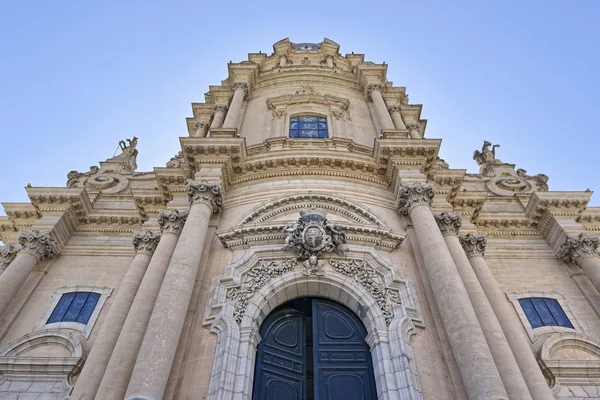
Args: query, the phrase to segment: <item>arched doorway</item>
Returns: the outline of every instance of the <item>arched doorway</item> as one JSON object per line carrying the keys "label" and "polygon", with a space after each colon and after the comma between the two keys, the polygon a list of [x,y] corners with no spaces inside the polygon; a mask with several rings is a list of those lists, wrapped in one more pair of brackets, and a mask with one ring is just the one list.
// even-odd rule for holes
{"label": "arched doorway", "polygon": [[300,298],[288,302],[275,309],[265,320],[260,329],[261,341],[258,346],[253,395],[253,400],[278,400],[282,399],[309,400],[365,400],[377,398],[370,350],[365,340],[367,332],[358,317],[344,306],[328,300],[317,298]]}

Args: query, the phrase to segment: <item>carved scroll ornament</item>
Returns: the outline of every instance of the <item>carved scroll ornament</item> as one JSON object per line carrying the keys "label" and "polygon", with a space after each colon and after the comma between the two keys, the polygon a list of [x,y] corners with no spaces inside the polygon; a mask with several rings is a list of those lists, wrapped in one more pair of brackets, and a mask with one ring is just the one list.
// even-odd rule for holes
{"label": "carved scroll ornament", "polygon": [[398,197],[397,209],[399,213],[405,216],[409,214],[411,208],[419,204],[431,205],[435,193],[433,184],[425,183],[407,183],[401,182]]}
{"label": "carved scroll ornament", "polygon": [[186,186],[186,189],[189,199],[191,205],[197,202],[202,202],[208,204],[212,209],[214,214],[219,213],[223,204],[223,196],[220,182],[197,181],[189,180]]}
{"label": "carved scroll ornament", "polygon": [[600,256],[599,246],[600,247],[600,235],[584,235],[583,233],[575,237],[567,237],[561,246],[558,255],[559,258],[566,262],[573,262],[579,265],[588,257],[593,256]]}
{"label": "carved scroll ornament", "polygon": [[31,231],[22,231],[19,236],[18,240],[21,246],[21,251],[27,252],[35,256],[38,260],[56,258],[60,253],[59,246],[55,239],[54,240],[48,231],[43,232],[36,230]]}
{"label": "carved scroll ornament", "polygon": [[161,233],[169,232],[179,235],[182,230],[188,215],[188,211],[168,210],[159,210],[157,220],[161,230]]}
{"label": "carved scroll ornament", "polygon": [[451,213],[443,212],[439,214],[434,214],[434,217],[443,236],[449,234],[458,235],[459,230],[462,224],[461,218],[460,214],[456,213]]}
{"label": "carved scroll ornament", "polygon": [[148,231],[135,231],[133,234],[132,242],[136,253],[145,253],[152,254],[156,248],[159,242],[161,236],[160,234]]}

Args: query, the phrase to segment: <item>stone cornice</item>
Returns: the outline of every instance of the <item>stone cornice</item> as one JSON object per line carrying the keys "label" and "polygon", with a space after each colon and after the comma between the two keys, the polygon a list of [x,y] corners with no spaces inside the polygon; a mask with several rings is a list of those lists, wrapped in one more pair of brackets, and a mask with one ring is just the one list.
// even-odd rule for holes
{"label": "stone cornice", "polygon": [[193,178],[193,171],[189,169],[185,168],[154,167],[154,170],[158,187],[161,192],[164,199],[168,199],[172,197],[171,193],[184,191],[187,180]]}
{"label": "stone cornice", "polygon": [[600,248],[600,236],[596,235],[586,235],[582,233],[576,237],[568,236],[565,239],[558,252],[557,256],[562,260],[566,262],[573,262],[579,265],[588,257],[593,256],[600,256],[599,246]]}
{"label": "stone cornice", "polygon": [[462,169],[449,169],[433,168],[427,176],[427,181],[435,184],[436,194],[444,195],[447,201],[451,202],[457,195],[462,184],[466,170]]}
{"label": "stone cornice", "polygon": [[178,235],[180,234],[182,230],[188,215],[188,211],[168,210],[160,210],[158,213],[157,220],[160,227],[162,233],[168,232],[169,233],[174,233]]}
{"label": "stone cornice", "polygon": [[131,191],[137,209],[143,219],[147,219],[150,214],[154,215],[158,213],[160,209],[164,209],[168,201],[172,199],[172,195],[168,191],[168,186],[165,184],[167,192],[165,194],[165,190],[147,189],[132,189]]}
{"label": "stone cornice", "polygon": [[462,224],[462,219],[460,214],[454,213],[443,212],[438,214],[434,214],[434,217],[443,236],[444,235],[458,235],[460,228]]}
{"label": "stone cornice", "polygon": [[472,222],[476,222],[487,197],[487,192],[483,191],[475,192],[477,191],[459,191],[456,195],[450,202],[454,211],[459,212],[463,215],[468,216]]}
{"label": "stone cornice", "polygon": [[487,242],[485,235],[481,234],[468,234],[464,235],[459,235],[459,239],[462,246],[464,250],[468,257],[477,256],[483,257],[484,255]]}
{"label": "stone cornice", "polygon": [[8,238],[16,232],[17,232],[17,228],[16,228],[14,223],[6,216],[0,216],[0,240],[1,240],[5,243],[7,242]]}
{"label": "stone cornice", "polygon": [[569,219],[578,220],[580,216],[586,208],[592,194],[591,192],[534,192],[531,197],[525,209],[525,213],[531,220],[536,222],[541,235],[546,236],[551,226],[554,219]]}
{"label": "stone cornice", "polygon": [[132,243],[134,247],[135,253],[145,253],[151,255],[153,254],[160,240],[161,235],[158,233],[147,231],[134,231],[132,239]]}
{"label": "stone cornice", "polygon": [[56,258],[60,253],[60,249],[56,240],[51,236],[50,232],[44,231],[33,230],[31,231],[21,231],[18,240],[21,247],[19,251],[29,253],[36,257],[39,260]]}
{"label": "stone cornice", "polygon": [[399,185],[397,205],[397,210],[401,215],[408,216],[412,207],[419,205],[431,205],[435,193],[433,184],[417,182],[400,182]]}
{"label": "stone cornice", "polygon": [[[270,244],[283,246],[285,237],[283,231],[287,222],[276,222],[239,226],[235,226],[229,229],[217,232],[217,236],[225,248],[229,248],[233,250],[243,249],[248,247],[269,245]],[[406,236],[389,228],[382,228],[377,226],[348,224],[345,223],[343,228],[346,238],[348,244],[357,244],[370,247],[374,247],[380,250],[390,251],[400,246]]]}

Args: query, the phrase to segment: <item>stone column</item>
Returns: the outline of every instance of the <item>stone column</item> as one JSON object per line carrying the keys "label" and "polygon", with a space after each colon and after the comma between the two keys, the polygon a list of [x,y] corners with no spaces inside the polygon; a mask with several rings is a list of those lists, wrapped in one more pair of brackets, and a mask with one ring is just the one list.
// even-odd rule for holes
{"label": "stone column", "polygon": [[0,316],[5,312],[8,306],[19,290],[37,263],[44,259],[49,259],[57,257],[60,253],[58,244],[52,237],[49,231],[42,231],[35,230],[21,232],[18,239],[21,247],[14,259],[0,276]]}
{"label": "stone column", "polygon": [[2,273],[15,258],[17,254],[19,249],[14,246],[10,245],[6,245],[4,246],[0,246],[0,276]]}
{"label": "stone column", "polygon": [[418,122],[411,122],[407,124],[407,128],[409,129],[409,133],[410,137],[415,139],[422,138],[422,136],[420,130],[420,123]]}
{"label": "stone column", "polygon": [[118,291],[102,325],[77,381],[71,397],[73,399],[94,399],[114,348],[124,323],[150,261],[152,255],[160,239],[160,235],[152,232],[136,231],[133,235],[133,244],[136,254],[123,279]]}
{"label": "stone column", "polygon": [[437,306],[463,381],[468,395],[470,399],[509,399],[506,392],[467,292],[429,206],[434,196],[433,184],[421,183],[401,183],[398,196],[398,212],[405,216],[410,216],[423,258],[423,262],[428,275]]}
{"label": "stone column", "polygon": [[210,128],[221,128],[225,115],[226,111],[227,113],[228,106],[224,104],[217,104],[213,106],[214,114],[214,115]]}
{"label": "stone column", "polygon": [[484,235],[477,235],[469,234],[458,237],[462,246],[481,285],[502,329],[523,376],[533,399],[538,400],[552,399],[553,396],[539,367],[534,355],[529,345],[529,341],[521,324],[511,305],[489,269],[483,256],[485,250],[486,240]]}
{"label": "stone column", "polygon": [[175,210],[168,211],[160,210],[158,216],[158,222],[161,228],[162,235],[142,281],[124,324],[99,387],[96,397],[105,400],[123,400],[150,318],[162,283],[174,250],[188,213]]}
{"label": "stone column", "polygon": [[600,253],[598,249],[600,245],[600,236],[596,235],[590,235],[586,236],[583,233],[576,237],[567,237],[560,248],[558,256],[565,262],[572,262],[581,267],[595,287],[600,293]]}
{"label": "stone column", "polygon": [[197,137],[206,137],[209,126],[209,124],[205,122],[194,121],[194,126],[195,131],[194,136]]}
{"label": "stone column", "polygon": [[531,395],[510,347],[493,310],[463,249],[458,236],[458,232],[461,225],[461,218],[459,214],[445,212],[434,216],[454,261],[468,294],[501,377],[502,381],[510,399],[532,399]]}
{"label": "stone column", "polygon": [[407,128],[406,127],[402,118],[401,114],[402,106],[400,105],[388,105],[387,108],[390,114],[395,127],[398,130],[404,130]]}
{"label": "stone column", "polygon": [[380,83],[372,83],[367,85],[367,95],[370,96],[374,104],[376,113],[380,126],[382,130],[390,129],[391,130],[395,129],[392,121],[389,114],[381,93],[384,89],[384,84]]}
{"label": "stone column", "polygon": [[189,180],[186,188],[191,204],[190,210],[167,271],[159,293],[140,349],[126,394],[127,399],[161,400],[163,396],[173,362],[196,279],[207,233],[209,221],[212,214],[220,211],[222,204],[222,195],[220,183],[203,181],[199,182]]}
{"label": "stone column", "polygon": [[232,86],[234,90],[233,97],[227,114],[223,124],[223,128],[238,128],[239,120],[241,115],[242,107],[243,102],[244,98],[248,92],[248,84],[243,82],[234,82]]}

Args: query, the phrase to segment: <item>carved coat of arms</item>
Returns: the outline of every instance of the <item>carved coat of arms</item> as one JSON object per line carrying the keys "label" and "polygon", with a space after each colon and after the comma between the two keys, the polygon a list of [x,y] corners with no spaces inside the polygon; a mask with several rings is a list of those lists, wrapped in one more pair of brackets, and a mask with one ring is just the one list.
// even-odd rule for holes
{"label": "carved coat of arms", "polygon": [[339,253],[343,253],[346,240],[345,235],[342,231],[339,225],[329,222],[324,211],[313,208],[309,208],[300,212],[301,217],[296,221],[290,223],[284,228],[285,242],[284,249],[292,249],[296,250],[298,260],[305,261],[306,268],[314,273],[319,273],[321,261],[318,258],[321,253],[335,251]]}

